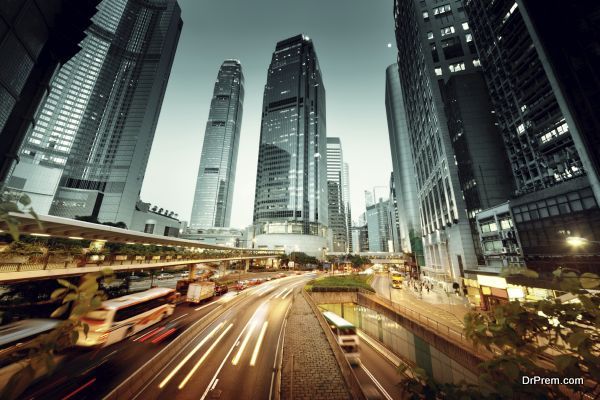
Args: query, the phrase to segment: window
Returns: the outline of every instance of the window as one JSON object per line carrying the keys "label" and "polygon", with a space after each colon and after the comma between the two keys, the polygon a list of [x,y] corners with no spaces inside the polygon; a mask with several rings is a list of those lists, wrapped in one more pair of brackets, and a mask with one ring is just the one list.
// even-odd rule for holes
{"label": "window", "polygon": [[450,26],[442,28],[441,29],[441,35],[442,37],[447,35],[455,33],[455,29],[454,26]]}
{"label": "window", "polygon": [[467,43],[472,42],[472,35],[469,33],[465,35],[465,36]]}
{"label": "window", "polygon": [[465,70],[465,65],[462,61],[461,63],[452,64],[449,66],[450,72],[457,72]]}
{"label": "window", "polygon": [[476,67],[480,67],[481,65],[481,63],[479,59],[473,59],[473,61],[472,61],[474,66]]}
{"label": "window", "polygon": [[430,45],[431,47],[431,51],[433,62],[437,63],[438,61],[439,63],[439,56],[437,50],[436,44],[435,43],[431,43]]}
{"label": "window", "polygon": [[463,22],[462,25],[463,30],[469,30],[469,27],[468,22]]}
{"label": "window", "polygon": [[427,11],[425,11],[421,14],[423,15],[423,19],[426,21],[430,20],[429,19],[429,15]]}
{"label": "window", "polygon": [[434,39],[434,35],[433,32],[429,31],[431,32],[427,32],[427,38],[431,40],[432,39]]}
{"label": "window", "polygon": [[449,12],[451,12],[451,8],[450,4],[445,4],[447,5],[444,5],[434,8],[434,15],[440,15]]}
{"label": "window", "polygon": [[440,67],[436,67],[435,69],[435,73],[437,76],[441,76],[442,74],[442,68]]}
{"label": "window", "polygon": [[450,59],[463,56],[464,54],[460,38],[455,36],[456,37],[451,37],[442,41],[442,47],[445,59]]}

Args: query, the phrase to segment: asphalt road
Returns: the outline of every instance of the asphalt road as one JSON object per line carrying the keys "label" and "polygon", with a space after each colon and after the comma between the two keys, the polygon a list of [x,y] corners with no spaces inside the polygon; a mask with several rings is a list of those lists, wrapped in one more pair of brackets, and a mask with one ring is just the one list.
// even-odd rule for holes
{"label": "asphalt road", "polygon": [[[285,314],[291,303],[292,290],[299,290],[310,276],[294,276],[271,281],[245,290],[251,293],[216,320],[189,343],[185,351],[165,365],[163,371],[138,394],[138,399],[162,398],[166,399],[213,398],[215,393],[221,393],[221,399],[267,399],[272,389],[273,364],[278,347],[278,341]],[[178,306],[171,317],[123,341],[99,350],[71,350],[64,358],[53,374],[32,385],[21,399],[100,399],[139,369],[170,342],[174,340],[192,324],[215,310],[236,296],[236,292],[230,292],[221,297],[194,307],[184,303]],[[231,364],[231,360],[245,341],[245,347],[236,365]],[[170,373],[178,369],[162,388],[157,387]],[[257,340],[262,336],[260,347]]]}

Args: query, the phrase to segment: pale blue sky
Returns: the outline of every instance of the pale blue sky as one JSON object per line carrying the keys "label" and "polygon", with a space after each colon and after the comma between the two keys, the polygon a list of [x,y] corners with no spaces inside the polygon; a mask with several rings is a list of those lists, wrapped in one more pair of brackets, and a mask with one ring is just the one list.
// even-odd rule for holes
{"label": "pale blue sky", "polygon": [[260,130],[262,99],[267,70],[276,42],[302,32],[313,39],[320,64],[326,91],[327,119],[327,135],[341,137],[345,160],[350,166],[351,202],[355,219],[364,209],[364,190],[387,184],[392,169],[384,101],[385,68],[395,61],[395,49],[392,0],[180,0],[184,25],[163,105],[141,195],[142,199],[179,214],[180,219],[189,221],[206,120],[208,116],[213,87],[219,67],[225,58],[235,58],[241,60],[245,81],[245,98],[233,204],[231,226],[243,228],[251,223]]}

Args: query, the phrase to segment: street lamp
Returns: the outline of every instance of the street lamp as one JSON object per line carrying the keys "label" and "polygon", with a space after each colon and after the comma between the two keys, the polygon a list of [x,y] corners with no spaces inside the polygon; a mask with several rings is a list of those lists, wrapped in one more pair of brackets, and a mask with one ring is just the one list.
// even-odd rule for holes
{"label": "street lamp", "polygon": [[589,242],[587,239],[580,237],[574,236],[570,236],[566,238],[566,243],[571,246],[574,247],[580,247],[587,244]]}

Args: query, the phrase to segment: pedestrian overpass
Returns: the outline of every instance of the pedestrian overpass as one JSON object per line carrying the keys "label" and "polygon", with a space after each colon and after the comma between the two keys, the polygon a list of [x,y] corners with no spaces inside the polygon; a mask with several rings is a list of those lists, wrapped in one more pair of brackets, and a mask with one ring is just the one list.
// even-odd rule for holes
{"label": "pedestrian overpass", "polygon": [[[197,268],[225,271],[232,263],[242,263],[245,270],[249,268],[251,263],[262,265],[268,268],[276,268],[280,257],[284,252],[280,250],[256,249],[248,249],[206,244],[201,242],[173,237],[155,235],[108,226],[52,216],[41,215],[37,219],[28,214],[9,213],[18,222],[21,235],[28,237],[27,241],[38,240],[42,248],[46,242],[46,253],[33,256],[15,252],[7,245],[0,244],[0,283],[6,283],[76,276],[109,268],[116,272],[147,270],[158,270],[187,267],[192,278]],[[58,238],[64,243],[89,244],[88,248],[82,248],[81,254],[58,257],[54,255],[50,244],[53,238]],[[121,250],[109,253],[105,249],[116,243],[121,244]],[[6,224],[0,223],[0,235],[9,232]],[[136,254],[136,250],[152,250],[146,251]]]}

